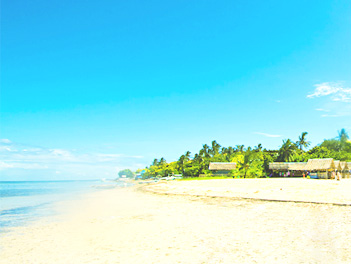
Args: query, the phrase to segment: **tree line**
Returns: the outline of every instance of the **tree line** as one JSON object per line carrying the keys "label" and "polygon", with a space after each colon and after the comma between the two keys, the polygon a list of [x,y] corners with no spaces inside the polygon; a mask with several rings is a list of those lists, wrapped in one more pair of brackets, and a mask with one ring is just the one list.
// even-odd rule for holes
{"label": "tree line", "polygon": [[305,162],[309,159],[324,158],[332,158],[336,160],[347,161],[351,161],[351,142],[345,129],[341,129],[338,133],[337,137],[325,140],[320,144],[307,151],[306,149],[311,145],[307,138],[308,133],[304,132],[299,136],[297,142],[290,139],[283,140],[281,147],[276,150],[268,150],[260,144],[254,147],[247,147],[240,145],[226,147],[221,145],[215,140],[211,141],[211,145],[204,144],[200,150],[192,156],[190,151],[186,151],[177,161],[167,162],[163,157],[159,159],[154,159],[151,165],[145,168],[144,178],[160,176],[162,177],[174,174],[181,174],[186,177],[197,177],[200,175],[210,175],[211,173],[208,168],[210,162],[236,162],[237,168],[229,173],[232,176],[239,176],[244,178],[259,177],[266,176],[269,172],[269,163],[274,162]]}

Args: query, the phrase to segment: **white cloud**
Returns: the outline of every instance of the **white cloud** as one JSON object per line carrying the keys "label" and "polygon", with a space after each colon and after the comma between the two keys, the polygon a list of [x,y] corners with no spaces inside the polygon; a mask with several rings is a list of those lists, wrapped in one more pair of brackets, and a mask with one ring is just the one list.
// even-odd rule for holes
{"label": "white cloud", "polygon": [[323,83],[314,85],[316,87],[315,88],[314,92],[308,95],[307,94],[307,98],[313,98],[317,97],[330,96],[333,102],[334,101],[340,102],[344,102],[348,103],[351,102],[351,88],[345,87],[343,87],[341,83],[336,83],[327,82]]}
{"label": "white cloud", "polygon": [[12,142],[8,139],[0,139],[1,144],[2,143],[9,144]]}
{"label": "white cloud", "polygon": [[335,115],[329,114],[324,114],[320,116],[325,117],[340,117],[344,115],[340,115],[336,114]]}
{"label": "white cloud", "polygon": [[277,138],[277,137],[281,137],[281,135],[277,135],[264,133],[260,132],[254,132],[254,134],[262,135],[266,137]]}
{"label": "white cloud", "polygon": [[316,109],[316,111],[325,112],[325,114],[322,114],[321,117],[345,117],[351,115],[351,88],[347,87],[341,82],[336,83],[328,82],[317,84],[315,86],[315,90],[306,97],[309,98],[324,98],[323,100],[321,99],[318,100],[318,106],[323,106]]}
{"label": "white cloud", "polygon": [[100,178],[103,174],[108,173],[112,177],[117,176],[116,167],[122,169],[129,168],[133,170],[138,168],[145,167],[147,162],[143,158],[142,156],[129,156],[124,154],[112,153],[81,153],[77,150],[71,150],[55,148],[56,149],[49,149],[38,147],[33,148],[33,147],[27,145],[14,143],[10,141],[0,141],[0,170],[17,171],[19,173],[29,174],[31,170],[32,172],[38,171],[38,174],[44,175],[48,174],[55,175],[62,177],[95,178]]}
{"label": "white cloud", "polygon": [[10,152],[16,152],[17,150],[13,148],[10,147],[10,146],[4,145],[6,146],[0,146],[0,153],[1,151]]}
{"label": "white cloud", "polygon": [[5,163],[7,162],[0,161],[0,170],[11,168],[13,168],[13,165],[11,164]]}

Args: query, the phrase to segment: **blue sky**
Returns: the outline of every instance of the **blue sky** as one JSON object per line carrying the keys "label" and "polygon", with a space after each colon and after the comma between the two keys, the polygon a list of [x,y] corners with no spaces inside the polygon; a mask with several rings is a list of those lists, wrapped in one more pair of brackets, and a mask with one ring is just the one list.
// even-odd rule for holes
{"label": "blue sky", "polygon": [[260,143],[268,149],[278,148],[286,137],[295,140],[304,131],[308,132],[308,138],[314,146],[326,138],[333,138],[342,127],[351,132],[351,2],[347,0],[341,1],[88,1],[15,1],[3,0],[1,11],[1,82],[0,179],[86,179],[107,177],[114,178],[120,169],[143,167],[150,164],[153,159],[163,157],[168,161],[175,160],[188,149],[194,154],[206,143],[216,140],[223,146],[236,145],[254,146]]}

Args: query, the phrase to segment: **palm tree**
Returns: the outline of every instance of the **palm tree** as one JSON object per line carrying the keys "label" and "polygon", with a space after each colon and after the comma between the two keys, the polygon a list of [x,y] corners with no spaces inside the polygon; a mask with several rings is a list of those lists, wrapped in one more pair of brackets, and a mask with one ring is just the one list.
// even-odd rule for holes
{"label": "palm tree", "polygon": [[240,166],[240,171],[244,173],[243,175],[245,179],[247,176],[247,174],[251,166],[256,159],[257,161],[257,152],[249,147],[248,148],[243,154],[244,155],[243,160],[238,162],[239,168]]}
{"label": "palm tree", "polygon": [[292,143],[290,139],[286,139],[288,140],[283,140],[283,144],[279,150],[278,153],[278,157],[277,159],[278,161],[287,162],[291,161],[296,151],[296,145],[293,143]]}
{"label": "palm tree", "polygon": [[178,161],[178,165],[180,169],[181,170],[183,175],[184,175],[184,171],[186,163],[186,162],[190,160],[190,153],[192,152],[188,151],[184,154],[186,155],[181,155]]}
{"label": "palm tree", "polygon": [[261,151],[262,149],[262,145],[260,142],[255,148],[256,151]]}
{"label": "palm tree", "polygon": [[209,146],[206,144],[204,144],[202,150],[204,150],[205,153],[208,153],[209,149]]}
{"label": "palm tree", "polygon": [[181,155],[178,161],[178,165],[180,170],[184,176],[184,170],[186,159],[185,155]]}
{"label": "palm tree", "polygon": [[235,152],[236,151],[232,148],[234,147],[229,146],[226,150],[226,159],[229,163],[230,161],[232,156]]}
{"label": "palm tree", "polygon": [[343,128],[339,131],[338,132],[338,138],[341,143],[345,143],[349,138],[349,137],[345,129]]}
{"label": "palm tree", "polygon": [[236,147],[236,151],[239,152],[243,152],[244,150],[244,145],[237,145]]}
{"label": "palm tree", "polygon": [[166,160],[162,157],[158,163],[158,165],[162,165],[166,163]]}
{"label": "palm tree", "polygon": [[211,156],[216,156],[214,155],[219,154],[220,147],[222,147],[215,141],[217,140],[213,140],[211,144],[212,146],[209,152],[213,155]]}
{"label": "palm tree", "polygon": [[308,133],[309,132],[303,132],[301,135],[300,137],[299,135],[299,139],[296,143],[296,144],[300,149],[301,151],[303,148],[303,147],[307,148],[310,144],[310,142],[308,141],[306,141],[306,136]]}
{"label": "palm tree", "polygon": [[199,152],[200,155],[206,157],[204,158],[208,158],[210,157],[209,152],[209,146],[206,144],[204,144],[203,147]]}

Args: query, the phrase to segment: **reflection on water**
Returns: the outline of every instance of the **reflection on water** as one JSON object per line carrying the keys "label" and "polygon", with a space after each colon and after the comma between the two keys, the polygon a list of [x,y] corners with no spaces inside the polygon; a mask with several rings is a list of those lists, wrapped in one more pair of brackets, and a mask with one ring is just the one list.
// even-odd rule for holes
{"label": "reflection on water", "polygon": [[105,189],[111,189],[131,185],[123,182],[94,180],[95,181],[11,181],[0,181],[0,232],[5,232],[8,227],[20,226],[24,225],[41,217],[55,214],[54,208],[53,204],[57,202],[74,199],[85,193]]}

